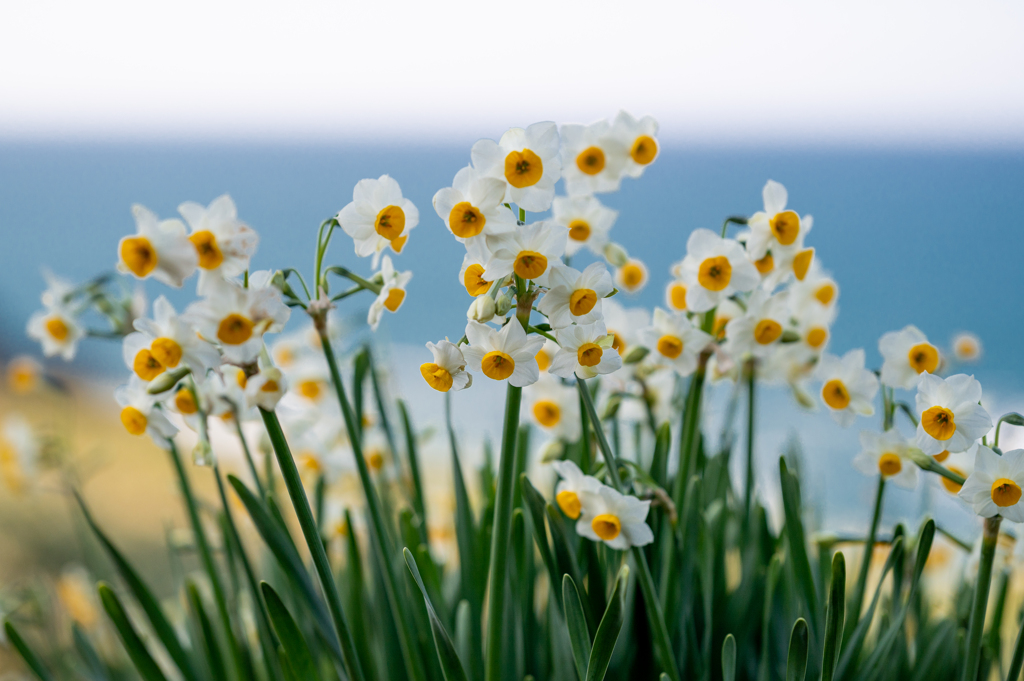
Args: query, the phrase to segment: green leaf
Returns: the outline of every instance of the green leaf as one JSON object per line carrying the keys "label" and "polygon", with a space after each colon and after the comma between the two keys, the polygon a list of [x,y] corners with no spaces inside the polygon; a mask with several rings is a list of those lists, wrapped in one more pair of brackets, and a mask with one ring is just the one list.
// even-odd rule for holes
{"label": "green leaf", "polygon": [[396,401],[402,421],[405,436],[407,453],[409,461],[410,474],[413,485],[413,505],[423,525],[427,527],[427,519],[423,487],[420,472],[418,450],[416,440],[416,434],[411,422],[405,402],[401,400]]}
{"label": "green leaf", "polygon": [[736,642],[734,636],[730,633],[725,637],[722,648],[722,659],[723,681],[735,681],[736,669]]}
{"label": "green leaf", "polygon": [[595,634],[594,640],[586,675],[586,681],[602,681],[607,671],[623,622],[625,614],[625,598],[630,569],[627,565],[623,565],[618,574],[612,594],[607,607]]}
{"label": "green leaf", "polygon": [[99,582],[98,590],[103,607],[112,621],[136,670],[145,681],[166,681],[166,678],[150,654],[128,618],[119,599],[113,590],[104,582]]}
{"label": "green leaf", "polygon": [[260,586],[270,619],[286,655],[286,664],[295,677],[304,681],[319,681],[320,677],[316,664],[301,631],[279,596],[267,582],[261,582]]}
{"label": "green leaf", "polygon": [[[520,476],[520,486],[523,494],[524,506],[534,528],[534,539],[548,572],[551,585],[559,583],[559,575],[547,536],[545,508],[546,502],[543,496],[535,488],[525,473]],[[554,600],[562,607],[562,602],[559,597]]]}
{"label": "green leaf", "polygon": [[780,458],[780,478],[785,514],[785,528],[789,550],[798,584],[803,596],[812,627],[817,630],[816,624],[819,611],[818,598],[806,549],[806,542],[801,512],[799,485],[797,478],[789,472],[784,456]]}
{"label": "green leaf", "polygon": [[791,633],[787,661],[786,681],[805,681],[808,655],[808,630],[807,623],[803,618],[799,618],[795,623]]}
{"label": "green leaf", "polygon": [[7,637],[11,644],[17,651],[31,671],[42,681],[53,681],[54,678],[33,650],[30,649],[12,623],[8,621],[4,623],[4,627]]}
{"label": "green leaf", "polygon": [[189,580],[185,584],[187,602],[193,617],[198,626],[202,638],[201,642],[205,651],[209,670],[214,679],[227,678],[223,660],[214,629],[202,603],[196,584]]}
{"label": "green leaf", "polygon": [[650,469],[650,476],[660,487],[664,488],[668,485],[667,472],[668,456],[671,444],[670,433],[670,425],[666,422],[658,429],[656,437],[655,446]]}
{"label": "green leaf", "polygon": [[468,681],[460,658],[448,634],[436,613],[428,595],[415,560],[411,552],[406,547],[403,552],[407,566],[422,594],[428,613],[439,662],[446,681]]}
{"label": "green leaf", "polygon": [[109,681],[109,676],[107,670],[95,649],[78,623],[76,622],[72,624],[72,634],[75,647],[86,666],[90,675],[94,681]]}
{"label": "green leaf", "polygon": [[[837,552],[833,557],[830,589],[826,609],[826,620],[823,646],[822,673],[821,677],[822,681],[832,681],[840,653],[845,614],[846,567],[843,552]],[[869,560],[869,555],[864,558]]]}
{"label": "green leaf", "polygon": [[592,642],[578,591],[571,577],[567,574],[563,576],[562,587],[562,599],[564,606],[565,619],[574,660],[580,680],[584,681],[587,677],[587,671],[590,660]]}

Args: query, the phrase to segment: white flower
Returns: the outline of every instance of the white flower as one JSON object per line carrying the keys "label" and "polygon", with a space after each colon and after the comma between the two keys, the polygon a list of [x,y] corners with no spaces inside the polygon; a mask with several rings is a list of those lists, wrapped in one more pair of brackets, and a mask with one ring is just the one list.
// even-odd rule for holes
{"label": "white flower", "polygon": [[541,221],[521,228],[514,232],[487,237],[486,245],[491,253],[482,276],[488,281],[493,281],[513,273],[526,280],[538,279],[544,275],[550,267],[557,264],[565,250],[568,235],[566,230],[549,222]]}
{"label": "white flower", "polygon": [[63,359],[69,361],[73,359],[76,353],[78,343],[85,335],[85,331],[79,323],[77,316],[69,306],[61,304],[49,307],[32,315],[28,322],[26,331],[28,336],[41,343],[44,356],[49,357],[59,354]]}
{"label": "white flower", "polygon": [[539,369],[535,356],[544,342],[544,338],[540,336],[528,336],[517,319],[511,318],[500,331],[474,321],[469,321],[466,328],[466,335],[470,345],[462,351],[469,367],[479,371],[492,380],[508,380],[511,386],[522,387],[536,382],[539,377]]}
{"label": "white flower", "polygon": [[651,317],[649,312],[642,308],[625,308],[613,299],[605,299],[603,303],[604,320],[608,334],[613,337],[612,347],[622,356],[635,344],[639,342],[639,331],[651,325]]}
{"label": "white flower", "polygon": [[596,541],[603,541],[611,548],[622,550],[651,543],[654,539],[652,529],[645,523],[651,501],[642,501],[635,497],[622,494],[607,486],[602,485],[596,492],[584,491],[580,494],[582,511],[576,525],[577,535]]}
{"label": "white flower", "polygon": [[527,409],[538,426],[553,437],[566,442],[577,442],[581,435],[580,398],[576,388],[564,385],[549,373],[526,389]]}
{"label": "white flower", "polygon": [[286,375],[292,395],[298,398],[302,407],[307,407],[312,404],[320,404],[329,394],[330,376],[329,367],[323,354],[314,353],[291,365],[286,371]]}
{"label": "white flower", "polygon": [[646,116],[638,120],[626,111],[620,111],[612,123],[612,135],[627,149],[629,157],[623,170],[624,175],[634,178],[640,177],[643,173],[645,168],[655,160],[659,152],[659,146],[656,138],[658,130],[657,120],[650,116]]}
{"label": "white flower", "polygon": [[685,282],[678,280],[673,280],[666,285],[665,294],[665,303],[667,308],[674,312],[686,312],[686,298],[687,288]]}
{"label": "white flower", "polygon": [[687,308],[693,312],[706,312],[734,293],[751,291],[760,283],[760,277],[756,268],[747,258],[742,246],[734,240],[722,238],[708,229],[698,229],[691,233],[687,243],[687,255],[675,268],[679,276],[687,285]]}
{"label": "white flower", "polygon": [[465,370],[466,361],[462,352],[457,345],[451,343],[447,338],[436,343],[427,342],[426,346],[433,356],[433,362],[423,363],[420,367],[421,374],[429,386],[441,392],[452,390],[458,391],[472,386],[472,375]]}
{"label": "white flower", "polygon": [[10,491],[17,494],[23,492],[35,475],[40,449],[39,439],[31,425],[20,414],[8,414],[4,419],[0,428],[0,479]]}
{"label": "white flower", "polygon": [[236,207],[230,196],[225,194],[215,199],[208,207],[192,202],[184,202],[177,208],[193,231],[188,238],[197,250],[199,272],[198,294],[204,295],[211,279],[236,277],[249,269],[250,260],[259,242],[257,233],[237,219]]}
{"label": "white flower", "polygon": [[535,357],[538,363],[539,368],[542,373],[548,370],[553,359],[559,348],[557,342],[545,338],[545,342]]}
{"label": "white flower", "polygon": [[[808,355],[817,355],[824,351],[830,339],[830,328],[835,319],[836,313],[836,306],[825,307],[816,306],[806,307],[799,312],[791,311],[796,322],[796,331],[800,339],[798,346],[804,348]],[[792,295],[789,300],[792,302]]]}
{"label": "white flower", "polygon": [[568,240],[566,248],[566,255],[573,255],[585,246],[594,254],[600,256],[608,239],[608,235],[618,216],[618,211],[605,207],[595,196],[586,195],[582,196],[555,197],[552,207],[552,221],[568,229]]}
{"label": "white flower", "polygon": [[612,348],[614,338],[608,334],[604,323],[599,321],[588,325],[573,325],[556,331],[556,336],[560,349],[556,354],[549,369],[550,373],[563,378],[571,378],[574,374],[580,378],[585,379],[614,372],[622,367],[622,356]]}
{"label": "white flower", "polygon": [[145,381],[151,381],[167,369],[173,369],[183,364],[190,369],[195,380],[200,383],[205,379],[207,371],[220,363],[220,354],[214,346],[198,337],[195,329],[176,314],[173,307],[163,295],[154,302],[154,319],[141,318],[134,321],[137,331],[126,336],[123,342],[123,355],[126,365]]}
{"label": "white flower", "polygon": [[737,362],[748,355],[761,359],[766,358],[777,345],[782,336],[784,328],[788,325],[788,293],[784,292],[771,296],[763,289],[756,289],[747,302],[747,310],[743,315],[731,319],[725,327],[726,337],[724,348]]}
{"label": "white flower", "polygon": [[924,333],[915,326],[909,325],[900,331],[889,332],[883,335],[879,342],[879,350],[883,357],[883,363],[880,374],[882,384],[895,388],[911,389],[915,387],[922,373],[934,373],[940,362],[939,350],[928,341]]}
{"label": "white flower", "polygon": [[[968,332],[962,332],[954,336],[952,343],[953,354],[957,361],[967,363],[973,362],[978,360],[982,353],[982,346],[981,341],[975,334]],[[1020,544],[1024,547],[1024,541]]]}
{"label": "white flower", "polygon": [[288,381],[279,369],[270,366],[261,368],[258,374],[248,377],[244,391],[246,408],[251,409],[258,407],[266,411],[274,411],[288,390]]}
{"label": "white flower", "polygon": [[693,325],[684,313],[670,313],[661,308],[655,308],[653,318],[653,324],[641,330],[639,334],[639,341],[643,346],[648,348],[659,362],[670,367],[679,375],[684,377],[693,373],[697,366],[699,354],[713,341],[711,336]]}
{"label": "white flower", "polygon": [[145,279],[151,276],[162,283],[174,287],[181,287],[184,280],[194,273],[198,264],[197,250],[187,236],[185,224],[177,219],[159,220],[156,215],[141,205],[135,204],[132,208],[137,227],[137,235],[122,237],[118,249],[119,257],[118,270],[124,273],[131,273],[139,279]]}
{"label": "white flower", "polygon": [[958,374],[945,379],[931,374],[922,374],[919,379],[916,406],[919,417],[917,433],[917,445],[925,454],[934,455],[944,450],[953,453],[964,451],[989,431],[993,425],[990,415],[980,404],[982,393],[981,384],[972,376]]}
{"label": "white flower", "polygon": [[839,296],[839,288],[837,283],[830,277],[825,274],[818,267],[814,267],[804,280],[795,282],[790,288],[793,313],[798,316],[811,310],[834,309]]}
{"label": "white flower", "polygon": [[[770,292],[774,290],[792,275],[799,281],[803,281],[811,270],[814,261],[815,248],[804,248],[799,244],[792,248],[784,248],[778,247],[765,253],[761,258],[750,257],[762,278],[761,285],[764,289]],[[812,224],[812,216],[804,216],[806,225]],[[747,232],[748,240],[747,246],[748,256],[750,256],[749,232]]]}
{"label": "white flower", "polygon": [[636,293],[643,289],[646,285],[649,277],[648,269],[644,263],[638,259],[630,258],[625,264],[615,270],[615,282],[617,286],[629,293]]}
{"label": "white flower", "polygon": [[614,289],[610,275],[603,263],[597,262],[588,266],[582,273],[570,267],[560,266],[553,267],[547,279],[550,289],[541,300],[537,309],[548,317],[548,321],[553,329],[561,329],[573,323],[587,324],[602,320],[602,302]]}
{"label": "white flower", "polygon": [[218,372],[213,372],[205,383],[196,387],[203,411],[208,417],[219,417],[227,421],[234,417],[240,421],[247,420],[250,416],[245,393],[248,381],[245,371],[239,367],[228,365],[222,365]]}
{"label": "white flower", "polygon": [[873,400],[879,388],[878,379],[874,373],[865,368],[865,354],[862,348],[848,351],[842,358],[828,353],[823,354],[816,370],[816,377],[823,382],[821,396],[837,423],[844,427],[852,425],[858,415],[867,416],[874,414]]}
{"label": "white flower", "polygon": [[885,479],[905,488],[912,489],[917,485],[918,467],[908,455],[912,445],[895,428],[882,433],[864,430],[860,434],[861,452],[854,458],[853,465],[859,471],[869,476],[880,475]]}
{"label": "white flower", "polygon": [[169,440],[177,433],[177,429],[167,418],[161,409],[157,407],[157,397],[147,393],[147,384],[137,376],[133,375],[128,384],[120,386],[115,392],[115,398],[121,409],[120,419],[125,428],[130,434],[138,436],[147,434],[160,446],[167,449],[170,445]]}
{"label": "white flower", "polygon": [[399,183],[386,174],[377,179],[364,179],[358,182],[353,191],[353,201],[345,206],[336,216],[341,228],[355,241],[355,254],[361,257],[380,254],[389,245],[396,253],[401,251],[411,230],[418,224],[419,212],[412,202],[403,198]]}
{"label": "white flower", "polygon": [[392,313],[397,312],[405,300],[406,294],[405,288],[412,277],[412,271],[396,272],[392,264],[390,257],[385,255],[382,260],[381,265],[382,287],[377,297],[371,305],[368,314],[367,323],[375,332],[385,309]]}
{"label": "white flower", "polygon": [[534,123],[526,129],[511,128],[503,135],[498,143],[488,139],[478,140],[471,149],[472,165],[483,174],[503,181],[507,184],[503,202],[515,203],[523,209],[533,212],[541,212],[550,209],[554,194],[554,186],[561,174],[559,139],[557,128],[554,122]]}
{"label": "white flower", "polygon": [[467,320],[470,320],[482,323],[486,323],[492,321],[496,313],[496,307],[495,300],[488,295],[482,295],[474,298],[467,311]]}
{"label": "white flower", "polygon": [[747,245],[752,260],[760,260],[771,249],[774,255],[788,249],[802,249],[803,239],[812,226],[809,216],[802,221],[799,215],[791,210],[786,210],[788,195],[784,186],[770,179],[762,190],[765,209],[754,214],[748,221],[750,232]]}
{"label": "white flower", "polygon": [[584,474],[580,468],[573,462],[569,460],[552,462],[553,467],[561,479],[557,484],[555,490],[555,501],[564,514],[571,519],[576,520],[580,517],[582,510],[581,496],[584,492],[597,493],[603,485],[597,478]]}
{"label": "white flower", "polygon": [[599,121],[589,125],[563,124],[560,129],[562,144],[562,172],[567,193],[571,195],[586,195],[619,190],[624,166],[630,158],[628,149],[622,141],[612,135],[612,128],[608,121]]}
{"label": "white flower", "polygon": [[182,316],[183,321],[194,326],[203,338],[220,344],[225,362],[237,364],[248,364],[256,360],[262,347],[264,334],[281,330],[289,318],[290,310],[284,303],[278,290],[272,287],[253,289],[246,289],[234,282],[226,280],[211,282],[209,295],[204,299],[192,304]]}
{"label": "white flower", "polygon": [[466,243],[466,253],[458,276],[460,285],[463,285],[469,295],[474,297],[482,295],[490,291],[493,281],[484,280],[485,266],[491,255],[484,240],[473,239]]}
{"label": "white flower", "polygon": [[497,178],[485,176],[471,166],[467,166],[456,173],[452,186],[438,190],[433,199],[434,209],[457,240],[464,243],[479,237],[513,231],[517,227],[517,222],[511,211],[502,204],[506,184]]}
{"label": "white flower", "polygon": [[1020,503],[1024,481],[1024,450],[1020,449],[1008,451],[1001,456],[988,447],[978,446],[973,471],[969,476],[958,494],[962,499],[973,506],[975,513],[982,517],[989,518],[999,515],[1014,522],[1024,522],[1024,504]]}

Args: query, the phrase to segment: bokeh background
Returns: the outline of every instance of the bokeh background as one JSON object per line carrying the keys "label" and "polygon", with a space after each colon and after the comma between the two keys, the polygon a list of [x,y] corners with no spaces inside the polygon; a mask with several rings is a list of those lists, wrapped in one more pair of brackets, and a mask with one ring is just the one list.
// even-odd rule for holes
{"label": "bokeh background", "polygon": [[[1024,4],[1009,2],[708,3],[520,2],[513,5],[469,2],[177,2],[172,5],[48,0],[6,3],[0,11],[0,330],[0,360],[40,352],[23,334],[44,285],[42,267],[77,281],[114,268],[118,238],[134,230],[129,206],[139,202],[167,217],[186,199],[206,203],[226,191],[262,238],[253,268],[310,267],[317,225],[347,203],[357,180],[389,173],[420,210],[420,221],[396,266],[415,272],[405,306],[378,331],[394,387],[408,400],[420,425],[441,425],[442,401],[417,378],[425,341],[461,335],[469,299],[456,279],[463,252],[431,208],[431,196],[468,163],[472,142],[541,120],[587,123],[624,109],[660,120],[662,154],[644,176],[601,200],[621,212],[612,236],[649,265],[651,282],[625,304],[651,307],[661,303],[669,265],[682,257],[691,229],[719,226],[726,215],[750,215],[761,207],[761,188],[769,177],[787,185],[793,209],[815,216],[810,242],[842,288],[831,350],[866,347],[870,366],[880,365],[877,339],[912,322],[944,349],[958,330],[980,335],[985,355],[968,369],[982,381],[990,412],[1024,411],[1022,280],[1024,193]],[[122,539],[141,568],[165,576],[164,537],[179,521],[170,469],[158,450],[122,433],[111,390],[126,375],[117,345],[86,341],[74,363],[44,362],[70,392],[23,398],[0,394],[0,415],[20,413],[66,440],[86,478],[85,491],[110,533]],[[876,418],[840,430],[825,413],[803,413],[781,389],[761,401],[758,486],[772,503],[777,454],[795,436],[807,457],[808,493],[830,531],[862,526],[869,518],[873,483],[851,469],[859,429],[878,427]],[[81,527],[53,478],[27,496],[0,489],[0,589],[82,559]],[[913,493],[895,489],[887,498],[883,526],[933,513],[968,543],[979,533],[977,519],[936,486],[922,484]],[[499,430],[501,390],[483,380],[454,400],[456,424],[471,443]],[[369,271],[342,234],[332,245],[330,260]],[[450,479],[441,447],[431,474],[441,489]],[[192,290],[169,295],[178,306],[192,298]],[[1004,443],[1024,442],[1011,428]],[[357,317],[366,300],[345,309]]]}

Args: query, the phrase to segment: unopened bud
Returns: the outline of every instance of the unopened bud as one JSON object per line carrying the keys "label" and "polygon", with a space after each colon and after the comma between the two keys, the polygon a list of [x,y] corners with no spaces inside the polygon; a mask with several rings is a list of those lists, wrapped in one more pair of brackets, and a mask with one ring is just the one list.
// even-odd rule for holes
{"label": "unopened bud", "polygon": [[467,312],[467,319],[483,323],[488,322],[494,318],[496,311],[495,301],[488,295],[481,295],[474,299]]}
{"label": "unopened bud", "polygon": [[543,446],[540,453],[540,457],[541,463],[549,463],[561,459],[564,452],[564,446],[561,440],[557,439],[552,439]]}
{"label": "unopened bud", "polygon": [[513,305],[512,297],[507,291],[503,291],[497,298],[495,305],[495,313],[500,316],[506,315]]}
{"label": "unopened bud", "polygon": [[175,369],[163,372],[152,381],[147,388],[147,392],[154,395],[162,393],[167,391],[174,387],[180,380],[190,373],[190,368],[182,366]]}
{"label": "unopened bud", "polygon": [[213,451],[209,442],[204,440],[200,440],[193,449],[192,453],[193,463],[197,466],[206,467],[213,465]]}
{"label": "unopened bud", "polygon": [[627,251],[620,245],[610,241],[603,249],[604,256],[608,263],[615,267],[623,267],[628,261],[629,257]]}
{"label": "unopened bud", "polygon": [[648,349],[639,345],[635,345],[627,351],[623,359],[623,364],[635,364],[641,362],[649,353]]}

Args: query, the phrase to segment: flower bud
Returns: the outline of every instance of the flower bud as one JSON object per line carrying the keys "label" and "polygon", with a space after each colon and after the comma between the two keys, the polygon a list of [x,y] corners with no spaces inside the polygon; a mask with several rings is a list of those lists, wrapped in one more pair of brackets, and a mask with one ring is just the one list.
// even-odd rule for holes
{"label": "flower bud", "polygon": [[213,462],[213,451],[209,442],[201,439],[196,445],[193,450],[192,455],[194,465],[202,467],[212,466]]}
{"label": "flower bud", "polygon": [[152,395],[160,394],[172,388],[183,378],[190,373],[190,368],[183,366],[171,370],[165,371],[159,375],[148,385],[147,392]]}
{"label": "flower bud", "polygon": [[495,313],[500,316],[506,315],[513,305],[512,297],[507,291],[503,291],[497,298],[495,305]]}
{"label": "flower bud", "polygon": [[474,299],[467,312],[467,319],[483,323],[489,322],[494,318],[496,311],[495,301],[488,295],[481,295]]}
{"label": "flower bud", "polygon": [[540,453],[540,457],[541,463],[549,463],[561,459],[564,452],[564,445],[560,439],[552,439],[543,446]]}
{"label": "flower bud", "polygon": [[620,245],[610,241],[603,249],[604,256],[608,263],[614,267],[623,267],[628,261],[629,257],[627,251]]}

